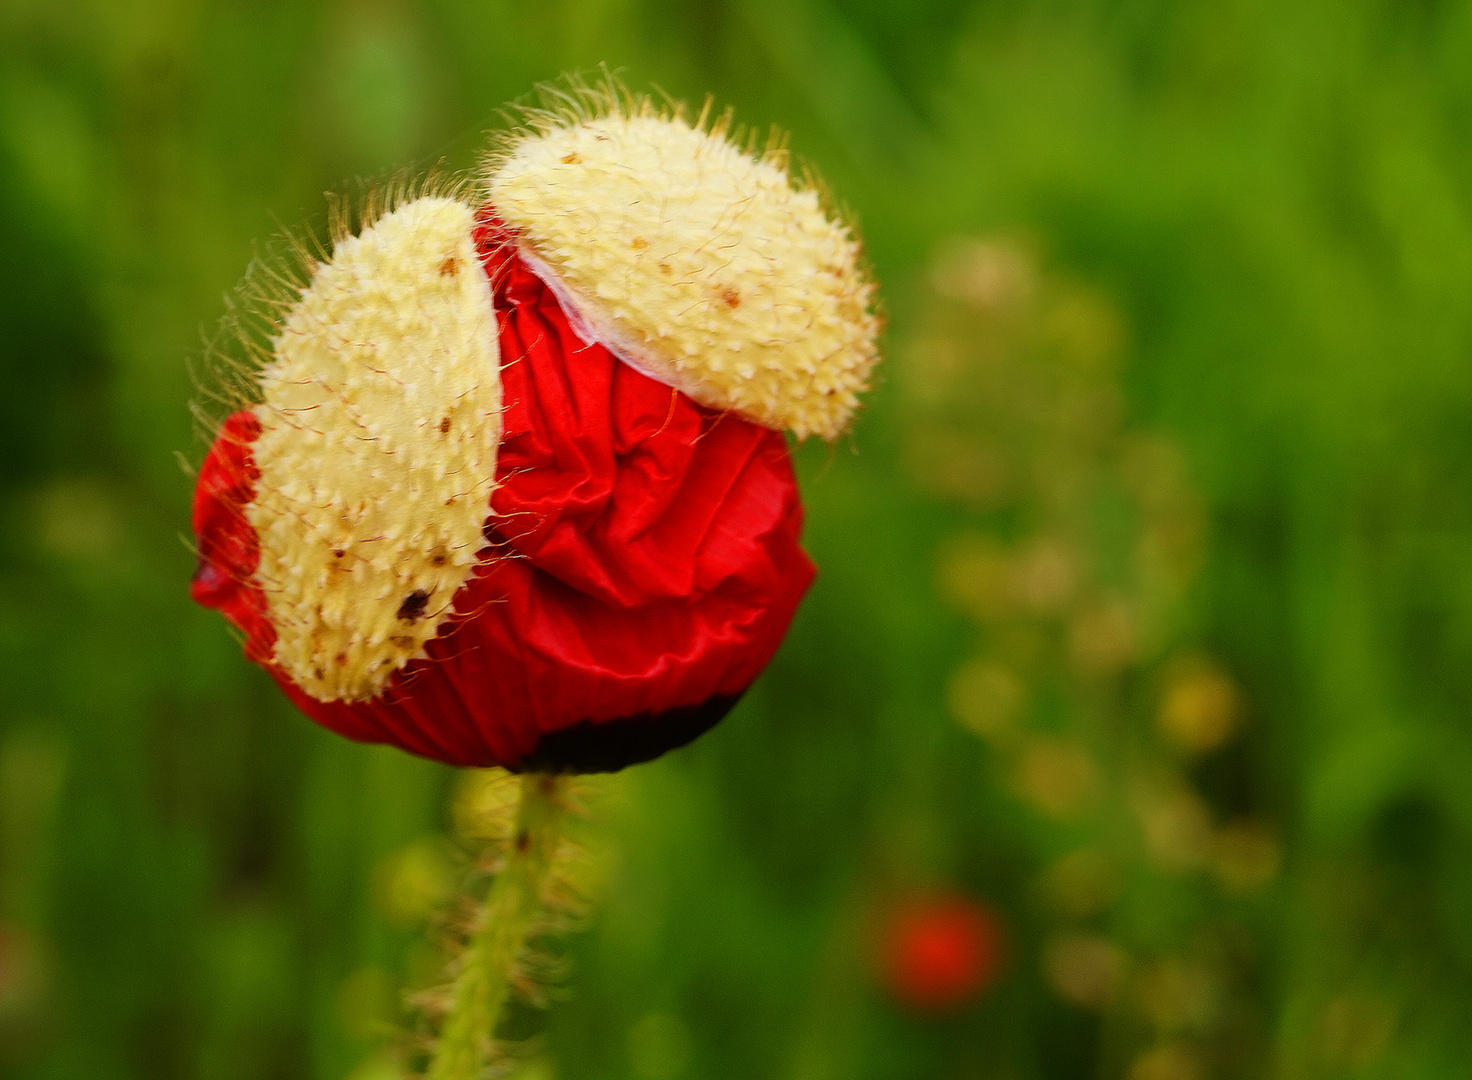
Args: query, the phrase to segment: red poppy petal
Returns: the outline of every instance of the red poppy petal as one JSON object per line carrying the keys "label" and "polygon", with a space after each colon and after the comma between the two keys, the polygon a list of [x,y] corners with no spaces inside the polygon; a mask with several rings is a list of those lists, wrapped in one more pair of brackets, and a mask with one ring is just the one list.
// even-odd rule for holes
{"label": "red poppy petal", "polygon": [[218,609],[246,635],[245,651],[248,658],[265,664],[272,654],[276,636],[265,614],[265,597],[251,579],[260,561],[256,535],[245,516],[244,507],[253,499],[259,474],[251,459],[250,445],[260,433],[260,423],[254,412],[244,410],[234,413],[226,420],[200,468],[196,484],[192,521],[199,548],[199,563],[191,584],[191,596],[202,605]]}

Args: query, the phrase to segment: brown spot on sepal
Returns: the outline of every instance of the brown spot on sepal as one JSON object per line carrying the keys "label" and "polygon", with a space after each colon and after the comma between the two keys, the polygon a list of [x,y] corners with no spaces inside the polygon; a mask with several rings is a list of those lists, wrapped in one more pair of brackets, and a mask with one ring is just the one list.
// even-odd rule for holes
{"label": "brown spot on sepal", "polygon": [[448,434],[451,429],[452,423],[451,417],[447,415],[439,422],[439,431],[443,434]]}
{"label": "brown spot on sepal", "polygon": [[649,246],[649,242],[643,236],[634,236],[631,242],[631,247],[635,250],[641,251],[646,250]]}
{"label": "brown spot on sepal", "polygon": [[730,308],[734,309],[740,306],[741,300],[740,294],[737,290],[728,287],[722,290],[720,294],[721,300]]}
{"label": "brown spot on sepal", "polygon": [[580,156],[575,152],[569,152],[559,160],[564,164],[579,164],[582,160]]}
{"label": "brown spot on sepal", "polygon": [[397,612],[397,619],[411,623],[416,622],[424,616],[428,607],[429,591],[422,590],[416,590],[405,597]]}
{"label": "brown spot on sepal", "polygon": [[458,276],[459,268],[459,261],[454,255],[445,257],[443,261],[439,264],[438,271],[441,276],[452,277]]}

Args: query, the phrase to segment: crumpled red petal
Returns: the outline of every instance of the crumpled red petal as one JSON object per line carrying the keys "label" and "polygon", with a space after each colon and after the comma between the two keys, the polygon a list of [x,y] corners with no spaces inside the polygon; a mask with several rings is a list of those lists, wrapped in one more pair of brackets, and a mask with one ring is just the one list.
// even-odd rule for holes
{"label": "crumpled red petal", "polygon": [[[734,415],[712,412],[576,336],[552,292],[521,260],[503,227],[486,211],[476,237],[493,289],[499,325],[505,428],[480,564],[454,600],[454,621],[370,703],[318,702],[276,670],[270,670],[294,702],[313,719],[355,740],[387,743],[452,764],[597,772],[648,758],[692,738],[722,716],[774,654],[815,571],[798,544],[803,514],[784,436]],[[243,514],[258,478],[248,448],[260,427],[248,411],[229,418],[201,470],[193,517],[202,560],[192,593],[201,603],[221,609],[247,636],[247,654],[268,667],[274,639],[260,591],[250,580],[258,559],[255,536]]]}

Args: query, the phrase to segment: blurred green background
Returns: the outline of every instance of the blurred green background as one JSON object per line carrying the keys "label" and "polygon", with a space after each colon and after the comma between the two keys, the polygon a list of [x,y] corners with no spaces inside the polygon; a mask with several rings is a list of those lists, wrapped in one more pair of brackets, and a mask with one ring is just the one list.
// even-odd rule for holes
{"label": "blurred green background", "polygon": [[[851,439],[798,450],[818,581],[774,665],[727,721],[694,746],[622,776],[602,829],[613,858],[592,928],[569,941],[571,975],[536,1030],[541,1074],[565,1078],[834,1080],[1467,1076],[1472,1035],[1472,5],[1450,1],[938,0],[234,1],[0,0],[0,1074],[22,1078],[382,1078],[403,1043],[399,991],[433,972],[423,925],[452,870],[448,769],[331,737],[295,714],[212,614],[189,604],[188,461],[198,461],[190,373],[258,239],[326,220],[323,194],[406,166],[471,168],[501,105],[562,72],[611,65],[629,83],[698,103],[708,91],[756,128],[778,123],[860,222],[887,307],[886,368]],[[1003,926],[1006,955],[990,984],[947,1010],[907,1007],[880,963],[896,904],[960,894]]]}

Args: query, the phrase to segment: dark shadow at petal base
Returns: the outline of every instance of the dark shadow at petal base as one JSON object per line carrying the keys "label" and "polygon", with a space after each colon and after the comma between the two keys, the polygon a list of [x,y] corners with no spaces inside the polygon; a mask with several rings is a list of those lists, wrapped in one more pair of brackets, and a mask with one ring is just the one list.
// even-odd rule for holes
{"label": "dark shadow at petal base", "polygon": [[647,713],[598,723],[587,721],[542,736],[535,750],[523,759],[513,772],[585,773],[615,772],[631,765],[649,761],[673,749],[684,746],[713,727],[734,707],[742,694],[714,696],[697,705],[673,709],[653,715]]}

